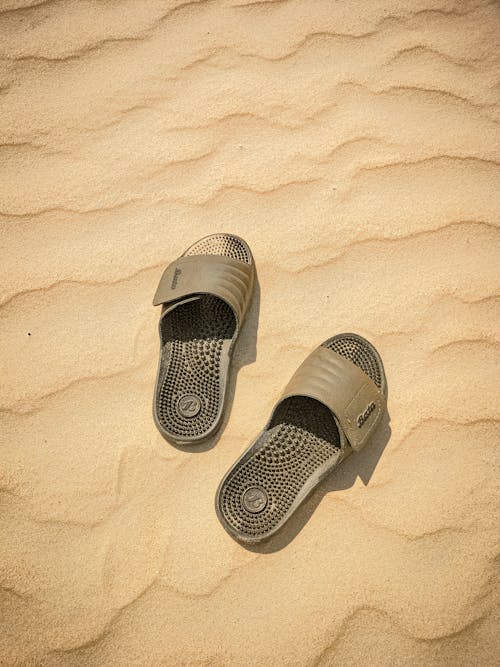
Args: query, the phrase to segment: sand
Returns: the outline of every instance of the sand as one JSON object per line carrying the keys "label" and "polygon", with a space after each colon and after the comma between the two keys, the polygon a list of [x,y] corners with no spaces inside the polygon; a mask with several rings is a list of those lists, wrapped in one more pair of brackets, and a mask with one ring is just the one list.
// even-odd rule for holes
{"label": "sand", "polygon": [[[355,1],[274,0],[270,1],[2,0],[0,38],[1,409],[0,663],[4,665],[174,666],[489,665],[499,664],[499,420],[500,95],[500,6],[473,0]],[[291,373],[315,345],[341,331],[356,331],[372,341],[383,357],[389,382],[389,417],[370,446],[347,461],[314,495],[275,541],[251,551],[231,540],[216,519],[213,496],[224,472],[259,431]],[[150,412],[158,353],[157,318],[151,300],[163,268],[200,237],[221,230],[244,236],[255,254],[259,286],[236,352],[229,415],[219,438],[188,451],[172,447],[157,432]]]}

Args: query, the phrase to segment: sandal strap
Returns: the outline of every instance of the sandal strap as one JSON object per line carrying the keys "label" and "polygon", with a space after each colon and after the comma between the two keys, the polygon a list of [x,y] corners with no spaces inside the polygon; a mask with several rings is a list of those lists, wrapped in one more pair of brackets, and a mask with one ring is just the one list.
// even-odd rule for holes
{"label": "sandal strap", "polygon": [[254,276],[254,265],[222,255],[190,255],[180,257],[169,265],[163,273],[153,300],[153,305],[167,304],[194,294],[210,294],[218,297],[228,304],[235,314],[237,326],[241,325],[250,300]]}
{"label": "sandal strap", "polygon": [[331,410],[353,450],[359,451],[363,448],[386,410],[386,400],[384,395],[368,375],[348,359],[325,347],[320,346],[310,354],[297,370],[286,387],[280,401],[296,395],[311,397],[321,402]]}

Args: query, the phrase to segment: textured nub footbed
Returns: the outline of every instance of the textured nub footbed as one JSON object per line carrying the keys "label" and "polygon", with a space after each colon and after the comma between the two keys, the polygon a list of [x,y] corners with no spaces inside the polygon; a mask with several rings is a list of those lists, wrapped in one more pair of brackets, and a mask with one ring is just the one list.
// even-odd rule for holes
{"label": "textured nub footbed", "polygon": [[231,309],[227,304],[216,297],[207,295],[181,305],[163,317],[161,325],[163,375],[157,395],[156,409],[158,421],[165,430],[181,440],[202,437],[215,423],[219,410],[221,398],[221,376],[220,369],[223,346],[225,342],[230,343],[235,330],[235,318]]}
{"label": "textured nub footbed", "polygon": [[251,263],[251,257],[247,246],[241,239],[225,234],[217,234],[204,238],[199,241],[186,251],[185,255],[200,255],[207,254],[228,256],[243,262]]}
{"label": "textured nub footbed", "polygon": [[[221,487],[218,497],[219,511],[230,528],[243,539],[255,540],[262,539],[287,517],[294,502],[312,476],[321,468],[329,469],[335,465],[341,452],[339,432],[333,415],[326,406],[312,398],[296,396],[284,400],[278,407],[268,428],[259,437],[250,450],[250,454],[234,467]],[[358,338],[348,336],[327,341],[328,347],[348,358],[365,372],[380,386],[383,372],[371,346]]]}
{"label": "textured nub footbed", "polygon": [[[220,299],[211,295],[197,295],[187,299],[172,310],[165,312],[160,323],[161,355],[155,402],[156,417],[161,427],[174,439],[185,441],[201,439],[210,431],[218,419],[223,398],[227,372],[227,356],[236,328],[235,316],[230,306]],[[202,239],[185,253],[190,255],[201,254],[224,255],[250,263],[251,257],[245,244],[238,238],[223,234]]]}

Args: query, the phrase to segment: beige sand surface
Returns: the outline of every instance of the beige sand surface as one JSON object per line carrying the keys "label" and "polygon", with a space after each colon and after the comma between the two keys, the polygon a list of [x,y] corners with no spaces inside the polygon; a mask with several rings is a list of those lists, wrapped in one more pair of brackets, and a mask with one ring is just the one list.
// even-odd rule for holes
{"label": "beige sand surface", "polygon": [[[500,5],[472,0],[331,0],[211,0],[187,2],[160,0],[2,0],[0,15],[1,432],[0,663],[6,665],[187,666],[372,665],[493,665],[499,663],[499,550],[498,425],[500,241]],[[235,543],[220,526],[212,504],[221,475],[262,427],[282,387],[307,353],[324,339],[340,331],[356,331],[369,338],[382,353],[388,378],[390,419],[369,449],[353,457],[318,491],[276,540],[252,552]],[[199,237],[218,230],[235,232],[248,240],[255,254],[260,286],[237,350],[231,414],[218,441],[188,452],[173,448],[156,432],[150,410],[158,352],[157,317],[150,302],[163,268]]]}

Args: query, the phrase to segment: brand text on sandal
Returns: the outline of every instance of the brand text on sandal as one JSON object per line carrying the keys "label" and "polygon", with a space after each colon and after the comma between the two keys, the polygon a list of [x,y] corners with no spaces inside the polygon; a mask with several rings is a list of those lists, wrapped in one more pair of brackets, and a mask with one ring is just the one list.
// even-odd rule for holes
{"label": "brand text on sandal", "polygon": [[358,428],[361,428],[366,421],[370,415],[375,409],[375,404],[372,400],[371,404],[370,402],[364,411],[364,412],[360,414],[357,418],[357,424]]}
{"label": "brand text on sandal", "polygon": [[171,289],[175,289],[176,288],[179,277],[181,275],[182,271],[181,269],[177,268],[176,268],[174,272],[174,273],[171,285]]}

